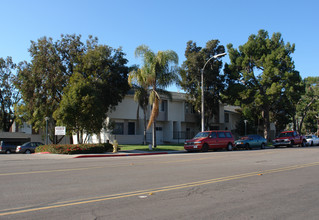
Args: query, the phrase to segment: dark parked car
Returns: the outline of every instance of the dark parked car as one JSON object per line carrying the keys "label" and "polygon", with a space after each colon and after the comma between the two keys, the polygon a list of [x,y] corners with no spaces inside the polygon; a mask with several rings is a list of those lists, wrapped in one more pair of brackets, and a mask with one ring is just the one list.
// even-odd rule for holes
{"label": "dark parked car", "polygon": [[29,142],[25,143],[23,145],[19,146],[16,147],[16,152],[19,153],[25,153],[27,154],[34,153],[36,148],[37,147],[41,145],[45,145],[43,143],[39,142]]}
{"label": "dark parked car", "polygon": [[267,140],[259,135],[248,135],[243,137],[242,137],[238,140],[235,141],[235,145],[237,148],[241,148],[250,149],[257,148],[264,149],[267,143]]}
{"label": "dark parked car", "polygon": [[0,144],[0,153],[4,153],[9,154],[15,152],[16,148],[17,145],[14,143],[5,141],[1,141]]}

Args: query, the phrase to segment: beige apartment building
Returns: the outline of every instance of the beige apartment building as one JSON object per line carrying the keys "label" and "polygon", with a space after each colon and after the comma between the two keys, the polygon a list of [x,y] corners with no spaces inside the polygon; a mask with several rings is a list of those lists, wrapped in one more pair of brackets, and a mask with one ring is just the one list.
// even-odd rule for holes
{"label": "beige apartment building", "polygon": [[[157,144],[174,143],[183,143],[186,139],[190,139],[200,131],[200,114],[194,111],[194,109],[186,100],[186,93],[172,92],[172,99],[161,97],[159,113],[156,123],[156,136]],[[94,135],[88,138],[89,142],[93,143],[117,140],[119,144],[143,144],[144,122],[144,117],[143,110],[139,108],[139,119],[137,119],[137,111],[138,105],[134,100],[134,93],[129,93],[118,105],[114,111],[108,113],[107,123],[113,123],[113,129],[103,129],[99,135]],[[219,104],[218,110],[218,114],[213,117],[209,124],[210,130],[234,130],[237,120],[239,120],[239,115],[236,111],[236,107]],[[147,142],[152,143],[151,127],[147,132]],[[146,117],[148,121],[151,111],[151,106],[149,106]]]}

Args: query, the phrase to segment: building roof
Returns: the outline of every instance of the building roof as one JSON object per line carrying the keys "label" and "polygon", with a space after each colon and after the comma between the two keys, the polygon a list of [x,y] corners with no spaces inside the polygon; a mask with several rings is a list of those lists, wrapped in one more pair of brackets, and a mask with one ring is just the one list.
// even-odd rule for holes
{"label": "building roof", "polygon": [[238,110],[240,110],[240,107],[238,106],[225,105],[224,108],[225,112],[238,113]]}
{"label": "building roof", "polygon": [[15,139],[15,138],[19,139],[22,138],[20,139],[24,138],[22,139],[26,138],[30,138],[30,135],[24,133],[16,132],[0,132],[0,139]]}

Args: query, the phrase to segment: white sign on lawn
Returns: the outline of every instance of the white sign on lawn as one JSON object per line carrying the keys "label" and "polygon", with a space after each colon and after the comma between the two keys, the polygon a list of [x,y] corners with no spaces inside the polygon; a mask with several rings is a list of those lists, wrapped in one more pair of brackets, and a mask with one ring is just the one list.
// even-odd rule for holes
{"label": "white sign on lawn", "polygon": [[65,135],[66,133],[66,127],[60,126],[59,127],[55,127],[55,135]]}

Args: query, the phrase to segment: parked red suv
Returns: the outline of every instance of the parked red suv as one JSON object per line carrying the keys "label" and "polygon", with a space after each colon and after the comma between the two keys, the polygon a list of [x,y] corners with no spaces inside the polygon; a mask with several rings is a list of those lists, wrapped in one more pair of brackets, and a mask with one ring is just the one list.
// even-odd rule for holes
{"label": "parked red suv", "polygon": [[278,137],[273,140],[273,143],[274,147],[283,146],[292,147],[295,145],[300,145],[301,147],[305,147],[307,142],[305,137],[301,135],[300,135],[295,131],[284,131],[280,133]]}
{"label": "parked red suv", "polygon": [[199,132],[193,139],[189,140],[186,141],[184,145],[184,149],[190,152],[191,151],[201,151],[205,152],[209,150],[210,149],[219,149],[224,148],[228,150],[232,150],[234,145],[234,138],[231,132],[229,131],[222,131],[218,130],[216,131],[209,131]]}

